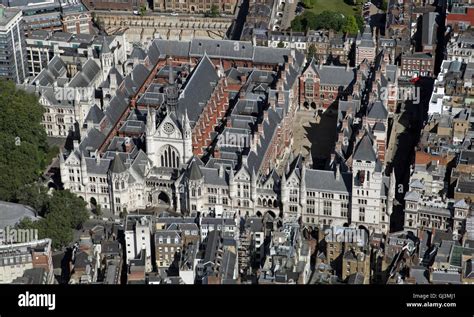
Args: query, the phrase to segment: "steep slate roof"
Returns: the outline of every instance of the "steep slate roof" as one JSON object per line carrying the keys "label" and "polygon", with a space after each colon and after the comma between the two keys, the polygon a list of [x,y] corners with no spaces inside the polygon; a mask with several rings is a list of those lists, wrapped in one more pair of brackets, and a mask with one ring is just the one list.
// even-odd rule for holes
{"label": "steep slate roof", "polygon": [[305,180],[307,189],[316,189],[321,191],[338,192],[350,192],[352,187],[352,177],[350,173],[341,173],[338,180],[334,171],[320,170],[306,169],[305,176]]}
{"label": "steep slate roof", "polygon": [[79,146],[79,148],[81,152],[85,152],[89,150],[95,150],[99,148],[99,147],[105,139],[106,137],[103,133],[98,130],[94,128],[93,128],[89,130],[86,136],[81,142]]}
{"label": "steep slate roof", "polygon": [[109,120],[111,124],[115,124],[120,117],[128,106],[128,102],[121,93],[117,92],[117,93],[111,100],[105,112],[105,114]]}
{"label": "steep slate roof", "polygon": [[127,170],[122,160],[118,154],[116,153],[115,157],[112,162],[110,168],[112,173],[121,173]]}
{"label": "steep slate roof", "polygon": [[188,178],[191,180],[198,180],[202,178],[203,176],[203,174],[199,165],[199,164],[195,158],[193,158],[189,166],[188,171]]}
{"label": "steep slate roof", "polygon": [[192,56],[202,56],[204,53],[213,58],[225,57],[227,58],[245,60],[252,60],[254,48],[251,42],[239,41],[229,41],[206,39],[192,39],[191,41],[189,55]]}
{"label": "steep slate roof", "polygon": [[256,46],[254,50],[253,57],[253,61],[256,63],[266,63],[285,64],[285,56],[290,55],[290,49],[281,48],[281,49],[270,48],[268,47]]}
{"label": "steep slate roof", "polygon": [[351,68],[347,69],[345,66],[325,65],[317,65],[315,59],[313,58],[306,69],[310,67],[318,76],[322,85],[329,85],[348,86],[354,81],[355,77],[355,69]]}
{"label": "steep slate roof", "polygon": [[111,164],[111,160],[107,158],[101,158],[100,160],[96,160],[96,158],[87,158],[86,156],[85,160],[86,162],[87,172],[91,174],[99,174],[103,175],[107,173],[109,168]]}
{"label": "steep slate roof", "polygon": [[380,122],[376,122],[372,128],[375,131],[380,131],[384,132],[385,130],[385,126],[384,124]]}
{"label": "steep slate roof", "polygon": [[387,109],[385,107],[382,102],[383,101],[378,100],[371,104],[371,105],[368,111],[367,117],[370,118],[383,120],[387,119],[388,113]]}
{"label": "steep slate roof", "polygon": [[415,191],[412,191],[408,192],[405,196],[405,200],[414,201],[419,201],[419,200],[421,197],[419,193]]}
{"label": "steep slate roof", "polygon": [[277,131],[278,124],[280,123],[282,119],[280,115],[274,110],[270,108],[266,111],[268,111],[268,120],[263,121],[263,134],[260,138],[260,141],[256,149],[251,151],[250,152],[247,160],[249,169],[252,170],[259,171],[260,168],[263,162],[264,155],[268,148],[274,135]]}
{"label": "steep slate roof", "polygon": [[56,79],[66,74],[67,70],[65,62],[57,55],[55,55],[48,64],[46,68],[43,69],[33,81],[37,83],[40,86],[52,86]]}
{"label": "steep slate roof", "polygon": [[192,128],[200,116],[200,115],[205,105],[209,99],[214,89],[213,83],[217,83],[219,79],[218,75],[211,61],[207,55],[204,55],[191,74],[191,78],[186,82],[183,90],[180,95],[178,102],[178,112],[182,115],[187,111]]}
{"label": "steep slate roof", "polygon": [[205,54],[212,58],[219,58],[223,57],[240,60],[251,60],[257,63],[268,63],[283,64],[290,53],[290,49],[280,49],[257,46],[253,46],[251,42],[245,41],[220,40],[204,39],[193,39],[190,41],[177,41],[157,39],[150,45],[148,52],[148,58],[154,66],[160,57],[170,56],[179,57],[199,57]]}
{"label": "steep slate roof", "polygon": [[113,67],[110,71],[108,75],[106,80],[105,80],[101,83],[100,87],[106,88],[110,88],[110,78],[112,74],[115,74],[117,85],[119,87],[123,80],[123,77],[117,69],[116,67]]}
{"label": "steep slate roof", "polygon": [[104,114],[100,108],[96,105],[93,105],[90,109],[84,121],[87,122],[91,121],[95,124],[101,123],[100,122],[105,115]]}
{"label": "steep slate roof", "polygon": [[458,200],[454,205],[454,208],[464,208],[469,209],[470,207],[470,205],[466,203],[467,202],[463,199]]}
{"label": "steep slate roof", "polygon": [[200,168],[200,172],[201,170],[203,177],[204,175],[204,180],[206,184],[216,185],[227,186],[228,184],[228,180],[229,180],[227,172],[224,169],[224,174],[221,176],[219,176],[219,168],[211,168],[204,167]]}
{"label": "steep slate roof", "polygon": [[425,45],[432,45],[436,43],[435,27],[436,21],[438,14],[437,12],[429,12],[424,14],[423,13],[422,22],[422,44]]}
{"label": "steep slate roof", "polygon": [[377,157],[373,147],[372,141],[369,136],[367,132],[366,132],[359,143],[358,144],[354,152],[353,158],[354,160],[369,161],[376,161]]}
{"label": "steep slate roof", "polygon": [[373,47],[375,46],[372,35],[371,28],[369,25],[366,25],[363,34],[360,36],[358,36],[358,41],[359,39],[360,43],[358,46],[363,47]]}
{"label": "steep slate roof", "polygon": [[69,84],[69,87],[86,87],[90,86],[93,81],[100,73],[101,69],[99,65],[92,59],[89,59],[83,66],[81,71],[76,74]]}
{"label": "steep slate roof", "polygon": [[132,59],[138,58],[136,59],[140,60],[144,60],[146,57],[147,56],[145,52],[141,47],[135,46],[132,51],[130,57]]}

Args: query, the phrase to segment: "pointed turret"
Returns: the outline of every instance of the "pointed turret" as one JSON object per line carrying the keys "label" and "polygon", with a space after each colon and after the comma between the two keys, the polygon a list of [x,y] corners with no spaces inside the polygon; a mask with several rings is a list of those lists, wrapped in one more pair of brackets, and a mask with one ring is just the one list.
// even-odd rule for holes
{"label": "pointed turret", "polygon": [[85,156],[82,152],[81,154],[81,173],[82,183],[85,187],[88,183],[88,179],[89,180],[87,173],[87,167],[86,163]]}
{"label": "pointed turret", "polygon": [[112,161],[110,169],[113,174],[118,174],[122,173],[126,171],[126,168],[123,162],[118,153],[116,153],[113,161]]}
{"label": "pointed turret", "polygon": [[174,85],[175,81],[173,68],[172,63],[172,59],[173,58],[169,57],[168,62],[169,71],[168,76],[168,84],[170,85]]}
{"label": "pointed turret", "polygon": [[166,104],[167,112],[168,114],[172,113],[176,113],[176,109],[178,104],[178,100],[179,94],[178,88],[175,83],[174,72],[172,64],[172,60],[171,56],[168,60],[168,84],[166,88],[165,86],[165,92]]}
{"label": "pointed turret", "polygon": [[193,158],[191,161],[191,162],[188,169],[188,176],[189,180],[194,181],[198,181],[202,179],[203,177],[203,175],[199,165],[195,159]]}
{"label": "pointed turret", "polygon": [[257,177],[255,171],[255,169],[252,169],[251,180],[251,198],[254,203],[257,199]]}
{"label": "pointed turret", "polygon": [[309,154],[305,163],[306,163],[307,167],[311,169],[313,165],[313,160],[311,150],[310,148],[309,153]]}
{"label": "pointed turret", "polygon": [[229,172],[229,195],[232,199],[233,198],[236,196],[237,189],[236,185],[237,185],[234,179],[234,174],[232,168]]}
{"label": "pointed turret", "polygon": [[184,146],[183,153],[183,163],[188,161],[191,157],[193,155],[192,140],[192,130],[189,119],[187,111],[187,109],[185,109],[185,113],[184,113],[182,125],[183,129],[183,148]]}
{"label": "pointed turret", "polygon": [[300,191],[300,203],[301,205],[305,205],[306,203],[306,166],[303,164],[301,168],[301,172]]}
{"label": "pointed turret", "polygon": [[281,201],[284,203],[286,203],[288,199],[287,195],[287,191],[286,176],[284,172],[281,179]]}

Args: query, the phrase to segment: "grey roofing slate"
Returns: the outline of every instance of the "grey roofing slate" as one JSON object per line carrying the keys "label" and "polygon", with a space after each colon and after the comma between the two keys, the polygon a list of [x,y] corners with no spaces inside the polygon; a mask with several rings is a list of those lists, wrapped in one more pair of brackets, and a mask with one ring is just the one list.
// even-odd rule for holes
{"label": "grey roofing slate", "polygon": [[376,100],[378,101],[373,102],[370,107],[369,107],[367,116],[368,118],[384,120],[387,119],[388,115],[388,111],[380,100]]}
{"label": "grey roofing slate", "polygon": [[128,101],[119,93],[117,93],[111,100],[105,112],[105,114],[109,120],[111,124],[115,124],[117,122],[128,106]]}
{"label": "grey roofing slate", "polygon": [[347,69],[343,66],[325,65],[317,65],[314,58],[313,58],[310,63],[308,67],[311,67],[315,73],[319,76],[321,84],[324,85],[328,85],[349,86],[355,79],[355,70],[351,68]]}
{"label": "grey roofing slate", "polygon": [[291,53],[289,49],[279,49],[257,46],[256,46],[254,50],[253,57],[253,61],[256,63],[267,63],[284,64],[285,62],[285,56],[287,56]]}
{"label": "grey roofing slate", "polygon": [[188,170],[188,178],[191,180],[200,180],[203,176],[200,166],[196,159],[195,160],[194,156],[190,163]]}
{"label": "grey roofing slate", "polygon": [[336,175],[334,171],[333,171],[306,169],[305,178],[306,186],[308,190],[314,189],[319,191],[340,192],[347,193],[351,191],[352,185],[352,174],[348,173],[341,173],[340,180],[336,179]]}
{"label": "grey roofing slate", "polygon": [[212,168],[202,167],[200,169],[204,178],[205,183],[211,185],[216,185],[227,186],[228,184],[228,175],[224,170],[224,174],[221,176],[219,176],[219,168]]}
{"label": "grey roofing slate", "polygon": [[76,74],[69,84],[69,87],[89,87],[93,81],[98,76],[99,76],[101,69],[99,65],[92,59],[89,59],[83,66],[81,71]]}
{"label": "grey roofing slate", "polygon": [[98,161],[94,158],[85,158],[87,170],[88,173],[91,174],[105,175],[108,171],[110,164],[111,160],[106,158],[102,158]]}
{"label": "grey roofing slate", "polygon": [[253,46],[251,42],[237,41],[220,40],[204,39],[193,39],[191,41],[189,55],[192,56],[202,56],[204,53],[211,57],[224,57],[234,59],[248,60],[252,60],[253,56]]}
{"label": "grey roofing slate", "polygon": [[132,51],[130,55],[130,58],[133,59],[137,58],[139,60],[144,60],[146,58],[146,54],[144,50],[141,47],[135,46]]}
{"label": "grey roofing slate", "polygon": [[89,122],[90,121],[95,124],[98,124],[103,118],[105,116],[103,112],[97,105],[93,105],[90,109],[85,119],[85,122]]}
{"label": "grey roofing slate", "polygon": [[33,82],[40,86],[52,86],[57,78],[66,74],[67,70],[65,62],[57,55],[52,58],[47,67],[42,70],[34,80]]}
{"label": "grey roofing slate", "polygon": [[217,83],[219,79],[218,75],[209,57],[205,55],[200,61],[191,74],[189,79],[185,84],[185,86],[180,95],[178,102],[178,113],[183,114],[187,111],[191,126],[194,126],[200,115],[205,104],[209,99],[214,89],[212,83]]}
{"label": "grey roofing slate", "polygon": [[116,154],[110,166],[110,169],[112,173],[121,173],[127,170],[122,160],[118,154]]}
{"label": "grey roofing slate", "polygon": [[81,152],[86,152],[87,150],[91,150],[93,151],[99,148],[100,145],[102,144],[106,137],[103,133],[98,130],[94,128],[93,128],[89,130],[86,136],[81,142],[79,146]]}
{"label": "grey roofing slate", "polygon": [[369,161],[375,161],[377,160],[377,156],[373,147],[372,141],[369,136],[366,132],[359,143],[358,143],[354,152],[353,158],[354,160]]}

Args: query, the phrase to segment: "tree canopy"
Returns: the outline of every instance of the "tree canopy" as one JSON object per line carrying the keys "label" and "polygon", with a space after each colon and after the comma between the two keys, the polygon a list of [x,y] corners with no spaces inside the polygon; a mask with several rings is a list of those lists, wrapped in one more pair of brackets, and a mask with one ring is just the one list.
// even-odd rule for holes
{"label": "tree canopy", "polygon": [[41,196],[41,200],[37,202],[37,205],[41,205],[40,209],[44,210],[43,218],[38,221],[33,222],[28,218],[23,219],[17,226],[22,229],[38,229],[38,234],[40,239],[45,238],[51,238],[53,242],[53,247],[58,248],[69,245],[73,240],[73,229],[79,229],[88,217],[88,212],[86,208],[86,202],[79,197],[67,190],[62,190],[58,191],[54,191],[52,195]]}
{"label": "tree canopy", "polygon": [[89,215],[86,206],[86,202],[74,194],[67,190],[54,191],[52,195],[48,194],[48,189],[38,181],[43,171],[57,153],[58,148],[48,148],[45,131],[41,124],[44,108],[40,105],[36,96],[17,88],[13,82],[0,80],[0,152],[5,155],[0,155],[0,200],[19,202],[31,206],[43,218],[34,222],[28,219],[22,220],[19,225],[22,228],[29,228],[38,229],[39,237],[43,239],[47,237],[53,239],[53,246],[57,248],[69,244],[73,238],[73,229],[79,228]]}
{"label": "tree canopy", "polygon": [[355,34],[358,32],[359,28],[355,17],[353,16],[348,16],[345,20],[344,24],[342,28],[342,32],[345,33],[351,34]]}
{"label": "tree canopy", "polygon": [[47,164],[47,155],[48,149],[45,131],[41,124],[44,108],[40,105],[36,96],[16,88],[14,83],[9,81],[0,80],[0,152],[4,154],[0,156],[0,200],[5,200],[10,201],[14,200],[17,193],[22,187],[36,181]]}
{"label": "tree canopy", "polygon": [[350,34],[356,34],[359,28],[360,28],[358,19],[352,15],[345,16],[338,12],[328,11],[324,11],[319,14],[316,14],[310,11],[305,11],[302,15],[295,17],[291,24],[292,31],[320,30],[321,29],[332,30],[338,32],[346,32]]}
{"label": "tree canopy", "polygon": [[313,43],[311,43],[308,48],[307,57],[308,61],[309,60],[314,57],[315,58],[317,58],[317,54],[316,47]]}

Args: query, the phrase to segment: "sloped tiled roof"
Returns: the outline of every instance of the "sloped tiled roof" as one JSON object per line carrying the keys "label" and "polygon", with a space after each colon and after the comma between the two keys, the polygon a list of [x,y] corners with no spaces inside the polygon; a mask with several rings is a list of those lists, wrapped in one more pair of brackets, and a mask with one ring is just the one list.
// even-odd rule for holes
{"label": "sloped tiled roof", "polygon": [[369,161],[376,161],[377,157],[374,149],[372,141],[369,136],[366,132],[359,143],[358,143],[354,152],[353,158],[354,160]]}
{"label": "sloped tiled roof", "polygon": [[383,120],[387,119],[388,113],[387,109],[385,107],[382,102],[383,101],[377,100],[369,107],[367,117],[372,119],[376,119]]}

